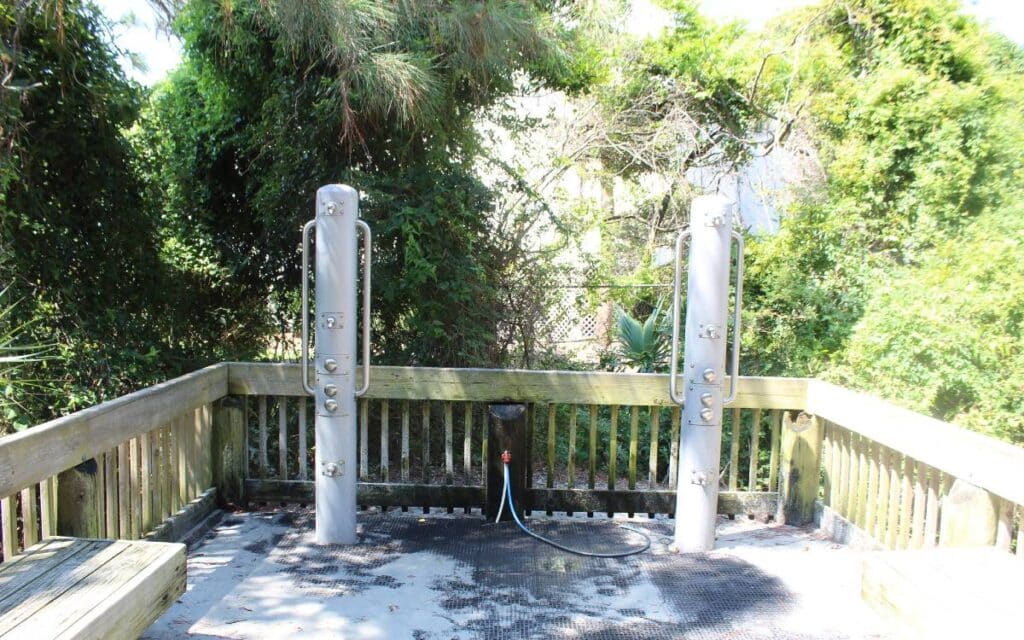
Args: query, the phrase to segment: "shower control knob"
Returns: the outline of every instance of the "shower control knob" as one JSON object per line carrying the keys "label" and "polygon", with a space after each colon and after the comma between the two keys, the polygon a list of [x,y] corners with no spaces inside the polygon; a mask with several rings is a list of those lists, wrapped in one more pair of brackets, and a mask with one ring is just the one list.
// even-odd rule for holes
{"label": "shower control knob", "polygon": [[337,370],[338,364],[336,360],[332,358],[324,360],[324,366],[325,370],[329,372],[333,372]]}
{"label": "shower control knob", "polygon": [[335,412],[338,407],[338,402],[333,399],[327,399],[324,404],[325,409],[329,412]]}

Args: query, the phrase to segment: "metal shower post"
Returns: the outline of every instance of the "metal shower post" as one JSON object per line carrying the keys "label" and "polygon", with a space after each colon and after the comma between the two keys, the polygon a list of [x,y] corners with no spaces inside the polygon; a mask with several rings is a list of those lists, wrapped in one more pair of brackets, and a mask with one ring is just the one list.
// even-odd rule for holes
{"label": "metal shower post", "polygon": [[[717,511],[723,406],[734,401],[737,378],[740,328],[739,315],[742,291],[743,247],[742,236],[732,230],[732,205],[722,196],[701,196],[692,202],[690,227],[677,237],[673,308],[673,333],[670,385],[670,397],[683,407],[680,429],[680,452],[676,494],[674,549],[681,552],[699,552],[713,549]],[[730,392],[726,397],[723,392],[725,375],[727,316],[732,241],[735,237],[739,245]],[[690,240],[689,254],[684,359],[682,375],[683,394],[678,393],[678,353],[682,248],[687,236]]]}
{"label": "metal shower post", "polygon": [[[365,393],[369,385],[371,232],[367,224],[358,218],[358,191],[346,185],[327,185],[318,190],[316,200],[316,218],[303,228],[302,351],[302,384],[307,393],[315,397],[315,481],[316,541],[321,544],[350,544],[356,542],[357,480],[357,426],[356,399]],[[308,248],[310,233],[316,229],[316,267],[315,383],[311,386],[308,381],[309,347]],[[356,386],[357,308],[357,230],[363,231],[364,247],[364,272],[362,316],[363,334],[362,341],[363,361],[361,385]]]}

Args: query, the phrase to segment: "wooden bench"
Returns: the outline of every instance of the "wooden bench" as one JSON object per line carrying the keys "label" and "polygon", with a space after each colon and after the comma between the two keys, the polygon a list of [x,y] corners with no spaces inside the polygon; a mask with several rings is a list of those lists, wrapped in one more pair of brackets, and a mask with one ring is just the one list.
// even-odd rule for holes
{"label": "wooden bench", "polygon": [[159,617],[185,590],[186,557],[184,544],[54,537],[35,545],[0,565],[0,640],[99,639],[135,639]]}

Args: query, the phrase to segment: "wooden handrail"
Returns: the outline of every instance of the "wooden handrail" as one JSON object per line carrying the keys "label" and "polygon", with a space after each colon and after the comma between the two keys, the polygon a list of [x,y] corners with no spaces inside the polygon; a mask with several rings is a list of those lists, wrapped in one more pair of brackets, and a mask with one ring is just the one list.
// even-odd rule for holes
{"label": "wooden handrail", "polygon": [[83,462],[162,425],[182,414],[223,397],[228,393],[228,367],[224,364],[217,364],[183,376],[146,388],[0,439],[0,497],[7,496]]}
{"label": "wooden handrail", "polygon": [[[667,374],[480,369],[373,366],[371,370],[371,384],[366,399],[416,400],[423,399],[458,401],[496,402],[500,401],[613,405],[668,406],[673,405],[668,395],[668,379]],[[256,363],[233,363],[229,365],[228,385],[230,393],[240,395],[303,396],[298,364]],[[795,378],[741,377],[735,406],[768,409],[802,409],[805,405],[808,379]]]}

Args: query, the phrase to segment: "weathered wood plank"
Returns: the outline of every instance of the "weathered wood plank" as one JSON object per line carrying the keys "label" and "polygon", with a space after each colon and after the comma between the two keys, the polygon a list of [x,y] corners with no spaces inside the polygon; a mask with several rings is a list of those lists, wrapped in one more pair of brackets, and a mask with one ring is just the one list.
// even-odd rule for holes
{"label": "weathered wood plank", "polygon": [[117,447],[117,508],[119,537],[128,539],[131,535],[131,487],[130,480],[131,476],[129,456],[129,442],[124,442]]}
{"label": "weathered wood plank", "polygon": [[[402,483],[372,483],[360,482],[357,486],[357,499],[359,503],[378,505],[386,507],[416,506],[433,507],[482,507],[485,499],[484,487],[477,486],[412,484]],[[287,481],[251,479],[246,482],[246,491],[249,500],[257,502],[282,503],[299,503],[308,504],[314,501],[315,483],[311,481]]]}
{"label": "weathered wood plank", "polygon": [[779,520],[787,524],[806,524],[814,519],[814,504],[818,496],[819,478],[819,469],[821,457],[822,425],[821,420],[813,416],[800,415],[796,420],[790,420],[788,414],[783,417],[781,455],[781,482]]}
{"label": "weathered wood plank", "polygon": [[258,448],[259,452],[258,463],[258,473],[259,477],[264,478],[268,476],[269,461],[268,457],[267,430],[267,399],[265,395],[260,395],[257,400],[258,432]]}
{"label": "weathered wood plank", "polygon": [[59,565],[69,558],[87,547],[75,539],[65,538],[55,538],[46,540],[27,549],[21,554],[10,558],[0,565],[0,603],[18,601],[19,594],[24,595],[24,589],[55,565]]}
{"label": "weathered wood plank", "polygon": [[425,483],[429,482],[430,478],[430,472],[429,468],[430,462],[430,415],[431,411],[429,402],[421,402],[422,424],[422,431],[421,435],[422,441],[422,478]]}
{"label": "weathered wood plank", "polygon": [[679,461],[680,431],[681,427],[681,408],[677,405],[673,405],[671,415],[671,421],[672,425],[671,430],[670,455],[669,472],[669,486],[675,488],[677,484],[677,480]]}
{"label": "weathered wood plank", "polygon": [[739,457],[740,448],[741,420],[740,408],[734,407],[731,412],[730,447],[728,485],[730,491],[736,491],[738,487]]}
{"label": "weathered wood plank", "polygon": [[473,403],[467,401],[464,405],[464,417],[463,424],[464,428],[463,447],[463,468],[464,474],[467,479],[472,475],[472,443],[473,421]]}
{"label": "weathered wood plank", "polygon": [[380,452],[381,478],[383,482],[388,482],[390,477],[389,440],[389,424],[390,420],[389,409],[389,401],[384,399],[381,403],[380,434]]}
{"label": "weathered wood plank", "polygon": [[447,485],[453,483],[454,469],[454,454],[453,450],[454,444],[453,439],[453,407],[452,402],[448,401],[443,403],[444,446],[445,452],[445,481]]}
{"label": "weathered wood plank", "polygon": [[409,401],[402,401],[401,410],[401,478],[403,482],[409,481],[410,471],[410,412]]}
{"label": "weathered wood plank", "polygon": [[52,476],[42,482],[40,486],[41,495],[40,499],[41,511],[40,516],[42,537],[47,538],[57,535],[57,507],[58,501],[57,480],[57,476]]}
{"label": "weathered wood plank", "polygon": [[298,399],[298,479],[305,480],[309,478],[308,469],[308,421],[307,410],[308,398],[303,396]]}
{"label": "weathered wood plank", "polygon": [[748,475],[748,490],[753,491],[758,491],[758,486],[760,447],[760,435],[762,411],[759,407],[753,411],[752,426],[750,445],[750,457]]}
{"label": "weathered wood plank", "polygon": [[590,422],[588,440],[588,487],[592,489],[596,487],[597,445],[598,409],[597,405],[591,404],[589,407],[589,416]]}
{"label": "weathered wood plank", "polygon": [[[380,399],[438,400],[492,402],[529,402],[565,404],[578,403],[669,406],[673,404],[668,396],[668,374],[478,369],[373,366],[371,370],[371,385],[366,397]],[[299,374],[300,364],[250,363],[229,363],[229,393],[243,395],[303,395]],[[770,409],[802,408],[806,405],[808,379],[795,378],[740,377],[734,406]]]}
{"label": "weathered wood plank", "polygon": [[617,473],[618,435],[618,431],[619,405],[611,405],[611,412],[609,450],[608,471],[608,490],[614,490],[616,485]]}
{"label": "weathered wood plank", "polygon": [[[675,508],[675,492],[667,490],[646,490],[560,489],[535,488],[526,490],[528,503],[533,510],[628,513],[672,513]],[[719,492],[718,511],[722,514],[750,514],[762,515],[775,513],[778,506],[778,494],[773,492]]]}
{"label": "weathered wood plank", "polygon": [[928,476],[925,515],[924,546],[928,548],[936,546],[938,533],[938,525],[939,499],[938,495],[939,483],[939,471],[927,465]]}
{"label": "weathered wood plank", "polygon": [[0,498],[0,548],[5,562],[10,561],[18,552],[20,547],[17,532],[17,520],[15,500],[13,496]]}
{"label": "weathered wood plank", "polygon": [[654,488],[658,486],[658,479],[657,475],[658,465],[659,443],[660,413],[660,407],[652,405],[649,408],[650,430],[649,428],[650,437],[648,463],[648,481],[649,487]]}
{"label": "weathered wood plank", "polygon": [[216,365],[182,377],[144,389],[0,439],[0,496],[7,495],[94,457],[133,437],[157,427],[184,411],[194,408],[223,396],[227,390],[227,365]]}
{"label": "weathered wood plank", "polygon": [[153,469],[154,471],[153,444],[154,432],[146,432],[140,436],[140,465],[141,517],[140,534],[147,532],[154,524],[154,511],[158,512],[160,508],[154,509],[154,503],[157,498],[154,486]]}
{"label": "weathered wood plank", "polygon": [[283,480],[288,479],[288,445],[287,396],[277,396],[278,416],[278,477]]}
{"label": "weathered wood plank", "polygon": [[569,488],[575,487],[576,465],[576,449],[577,427],[577,415],[578,409],[577,405],[569,405],[569,432],[568,449],[567,472],[567,484]]}
{"label": "weathered wood plank", "polygon": [[38,514],[36,502],[37,496],[37,485],[31,485],[20,492],[21,499],[22,529],[23,545],[26,549],[39,541],[39,533],[37,517]]}
{"label": "weathered wood plank", "polygon": [[628,455],[628,487],[631,491],[636,489],[637,469],[639,441],[639,406],[632,406],[630,409],[630,429]]}
{"label": "weathered wood plank", "polygon": [[556,431],[556,410],[557,408],[555,404],[549,404],[547,414],[547,432],[546,487],[550,488],[554,486],[555,474],[555,452],[557,432]]}
{"label": "weathered wood plank", "polygon": [[781,411],[777,410],[772,410],[771,415],[771,424],[770,455],[767,491],[777,491],[778,485],[779,452],[780,440],[781,418]]}
{"label": "weathered wood plank", "polygon": [[104,453],[103,460],[103,467],[104,471],[103,480],[105,504],[104,509],[104,537],[113,538],[119,537],[118,522],[119,522],[117,505],[118,501],[117,490],[116,449]]}

